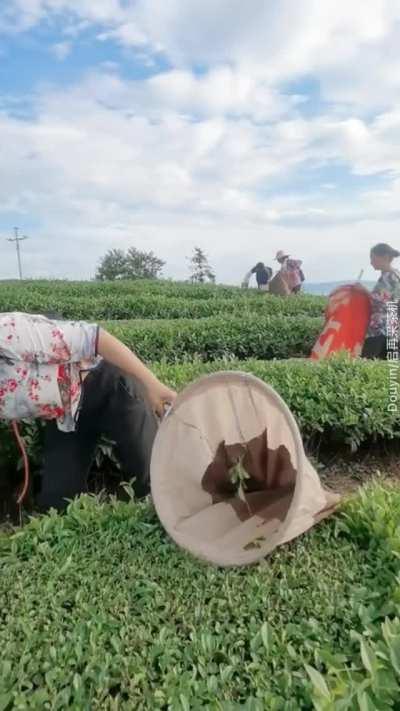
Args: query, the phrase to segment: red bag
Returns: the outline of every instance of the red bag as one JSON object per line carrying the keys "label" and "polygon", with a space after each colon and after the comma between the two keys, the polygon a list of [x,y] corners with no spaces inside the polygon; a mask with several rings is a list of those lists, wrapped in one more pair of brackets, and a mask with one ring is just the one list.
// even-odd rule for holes
{"label": "red bag", "polygon": [[325,358],[332,353],[344,350],[348,352],[354,357],[360,356],[371,316],[371,304],[369,292],[363,287],[359,285],[346,285],[337,288],[330,295],[325,315],[325,326],[314,347],[311,354],[311,359],[318,360]]}

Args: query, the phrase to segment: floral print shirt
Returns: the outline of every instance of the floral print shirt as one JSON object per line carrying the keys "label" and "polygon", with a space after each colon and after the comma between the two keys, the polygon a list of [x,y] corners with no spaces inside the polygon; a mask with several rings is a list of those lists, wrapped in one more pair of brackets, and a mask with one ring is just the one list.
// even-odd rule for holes
{"label": "floral print shirt", "polygon": [[56,419],[59,430],[71,433],[75,428],[81,396],[82,381],[81,372],[95,367],[99,361],[97,354],[98,326],[82,322],[56,321],[50,320],[43,316],[20,313],[0,313],[0,419],[13,420],[40,418],[45,419]]}
{"label": "floral print shirt", "polygon": [[400,300],[400,274],[394,270],[392,271],[382,272],[380,277],[371,294],[371,314],[369,327],[367,333],[367,337],[372,337],[382,335],[387,335],[388,303],[396,302],[399,306]]}

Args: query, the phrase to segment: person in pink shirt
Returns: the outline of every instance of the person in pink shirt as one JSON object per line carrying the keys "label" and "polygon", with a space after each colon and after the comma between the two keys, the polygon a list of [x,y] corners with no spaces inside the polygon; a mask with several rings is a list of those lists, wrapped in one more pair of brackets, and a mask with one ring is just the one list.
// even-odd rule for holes
{"label": "person in pink shirt", "polygon": [[281,267],[280,271],[288,286],[292,294],[296,294],[300,292],[302,287],[302,284],[305,278],[302,269],[302,261],[293,259],[283,251],[279,250],[277,253],[276,258]]}

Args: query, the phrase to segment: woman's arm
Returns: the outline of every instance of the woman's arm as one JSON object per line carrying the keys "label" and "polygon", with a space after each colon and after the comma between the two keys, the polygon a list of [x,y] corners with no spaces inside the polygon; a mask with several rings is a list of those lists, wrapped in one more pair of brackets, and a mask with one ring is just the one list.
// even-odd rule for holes
{"label": "woman's arm", "polygon": [[153,408],[159,416],[163,416],[164,412],[165,406],[173,403],[176,397],[176,393],[172,390],[160,382],[156,377],[132,351],[116,338],[100,327],[98,339],[98,354],[107,361],[119,368],[127,374],[135,377],[141,381],[146,388],[150,402]]}

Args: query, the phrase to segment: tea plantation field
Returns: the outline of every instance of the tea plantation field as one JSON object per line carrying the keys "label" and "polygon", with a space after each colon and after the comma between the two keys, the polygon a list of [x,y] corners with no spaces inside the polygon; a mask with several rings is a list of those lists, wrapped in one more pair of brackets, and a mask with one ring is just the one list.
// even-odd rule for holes
{"label": "tea plantation field", "polygon": [[[251,569],[221,570],[200,563],[181,551],[165,536],[150,503],[86,496],[71,504],[67,514],[35,518],[21,529],[0,532],[0,711],[19,709],[129,710],[134,709],[284,711],[303,709],[364,711],[400,709],[400,488],[376,480],[346,502],[336,516]],[[85,283],[36,281],[0,283],[0,311],[58,312],[64,317],[99,321],[147,361],[164,381],[179,389],[203,373],[229,368],[249,371],[273,385],[295,413],[307,447],[345,448],[349,452],[378,443],[388,448],[400,437],[399,415],[388,410],[388,371],[385,363],[353,361],[341,356],[316,365],[306,359],[323,321],[324,297],[302,296],[284,300],[250,290],[160,282]],[[9,476],[18,469],[18,457],[6,427],[0,427],[0,472]],[[40,461],[41,429],[27,422],[23,429],[33,467]]]}

